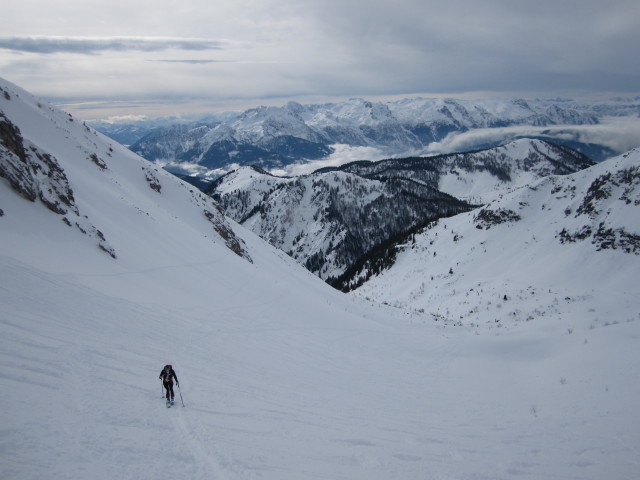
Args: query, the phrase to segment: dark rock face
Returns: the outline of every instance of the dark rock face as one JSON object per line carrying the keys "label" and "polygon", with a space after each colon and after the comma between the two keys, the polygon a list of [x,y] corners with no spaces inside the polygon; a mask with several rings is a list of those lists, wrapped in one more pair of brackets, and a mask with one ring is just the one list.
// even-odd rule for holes
{"label": "dark rock face", "polygon": [[213,228],[220,237],[224,240],[227,247],[236,254],[253,264],[253,261],[247,251],[243,241],[235,235],[227,223],[223,221],[224,217],[220,207],[214,204],[213,207],[215,207],[216,213],[214,213],[206,209],[203,212],[208,221],[212,224]]}
{"label": "dark rock face", "polygon": [[77,215],[78,213],[74,198],[65,173],[52,156],[39,150],[36,146],[24,141],[18,128],[5,117],[0,114],[0,144],[4,147],[0,152],[0,176],[6,178],[14,189],[22,196],[31,201],[35,201],[37,197],[53,212],[63,215],[70,211]]}
{"label": "dark rock face", "polygon": [[27,155],[24,147],[22,137],[18,128],[11,123],[4,115],[0,113],[0,145],[3,147],[0,150],[0,176],[7,179],[13,188],[24,197],[31,201],[35,201],[37,195],[29,177]]}
{"label": "dark rock face", "polygon": [[522,219],[515,211],[505,209],[499,209],[493,210],[486,208],[482,208],[474,217],[476,228],[481,229],[485,229],[487,230],[494,226],[505,223],[516,222]]}
{"label": "dark rock face", "polygon": [[598,251],[605,250],[620,250],[626,253],[640,255],[640,235],[623,228],[613,228],[600,219],[608,216],[608,208],[605,202],[610,199],[620,201],[627,205],[636,207],[640,206],[640,166],[635,166],[629,168],[607,173],[595,178],[582,198],[579,206],[576,211],[575,218],[584,217],[587,224],[573,232],[563,229],[559,234],[561,243],[572,243],[589,239]]}
{"label": "dark rock face", "polygon": [[38,147],[23,139],[18,128],[0,112],[0,176],[6,179],[14,190],[24,198],[32,202],[39,200],[51,211],[59,215],[63,216],[62,221],[69,226],[76,226],[79,231],[96,239],[100,249],[107,253],[112,257],[116,258],[115,250],[110,246],[102,233],[88,221],[86,217],[81,216],[66,174],[54,157],[48,153],[41,151]]}

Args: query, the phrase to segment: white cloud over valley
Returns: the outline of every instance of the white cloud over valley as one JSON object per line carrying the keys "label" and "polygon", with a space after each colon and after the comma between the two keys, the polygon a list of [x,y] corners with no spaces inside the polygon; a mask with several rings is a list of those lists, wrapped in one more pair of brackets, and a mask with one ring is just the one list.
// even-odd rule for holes
{"label": "white cloud over valley", "polygon": [[607,117],[599,124],[592,125],[550,126],[541,127],[531,126],[514,126],[499,128],[491,128],[475,129],[460,133],[456,132],[449,134],[441,141],[430,144],[426,153],[447,153],[464,151],[484,144],[505,142],[518,137],[533,137],[542,135],[563,140],[572,140],[584,143],[590,143],[602,145],[619,152],[627,151],[640,145],[640,117]]}

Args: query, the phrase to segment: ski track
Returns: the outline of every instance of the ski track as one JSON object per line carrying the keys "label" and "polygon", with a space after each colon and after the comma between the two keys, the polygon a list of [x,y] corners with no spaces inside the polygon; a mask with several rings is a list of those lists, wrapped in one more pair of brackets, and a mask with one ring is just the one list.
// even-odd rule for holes
{"label": "ski track", "polygon": [[[14,419],[4,410],[0,429],[1,477],[18,479],[61,478],[155,478],[166,475],[195,479],[386,479],[390,478],[493,479],[598,479],[613,471],[617,479],[632,479],[639,469],[637,421],[619,416],[636,400],[635,383],[627,376],[640,366],[631,354],[639,339],[635,321],[593,329],[589,318],[570,335],[559,326],[544,322],[527,334],[519,329],[476,335],[473,331],[416,323],[410,318],[354,324],[314,325],[245,316],[239,306],[226,304],[212,316],[225,322],[208,322],[183,312],[178,316],[191,328],[159,328],[173,312],[113,299],[44,273],[23,275],[15,265],[5,263],[1,294],[0,381],[11,405],[20,405],[23,413]],[[167,348],[174,351],[175,362],[186,407],[178,403],[170,409],[165,408],[158,373],[165,361]],[[276,310],[283,299],[256,295],[242,307]],[[603,347],[615,339],[620,347],[603,362]],[[28,291],[40,292],[26,310],[22,305]],[[126,325],[117,319],[137,319]]]}
{"label": "ski track", "polygon": [[171,422],[176,433],[174,437],[175,445],[180,447],[184,452],[184,455],[191,455],[195,462],[187,462],[184,466],[188,478],[197,478],[208,479],[212,478],[221,479],[226,479],[227,477],[220,465],[215,459],[219,457],[219,453],[211,451],[216,439],[209,435],[197,427],[197,421],[189,421],[191,412],[184,411],[182,406],[177,403],[171,407],[172,412],[166,412],[172,415]]}

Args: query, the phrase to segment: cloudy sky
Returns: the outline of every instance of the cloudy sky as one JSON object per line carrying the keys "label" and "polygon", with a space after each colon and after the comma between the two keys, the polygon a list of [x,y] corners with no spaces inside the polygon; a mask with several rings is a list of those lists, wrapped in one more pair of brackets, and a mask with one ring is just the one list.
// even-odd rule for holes
{"label": "cloudy sky", "polygon": [[380,99],[418,95],[428,96],[577,95],[624,95],[640,93],[640,3],[636,0],[219,0],[59,0],[23,0],[3,4],[0,20],[0,76],[54,102],[83,119],[122,114],[149,115],[242,109],[261,104],[281,105],[292,99],[307,103],[353,97]]}

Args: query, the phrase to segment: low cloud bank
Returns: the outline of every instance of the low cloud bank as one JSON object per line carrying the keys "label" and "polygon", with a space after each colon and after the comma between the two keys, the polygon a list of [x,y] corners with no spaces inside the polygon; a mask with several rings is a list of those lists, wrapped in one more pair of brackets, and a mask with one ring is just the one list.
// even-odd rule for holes
{"label": "low cloud bank", "polygon": [[320,160],[298,163],[279,169],[272,170],[270,173],[280,176],[298,176],[312,173],[312,172],[321,168],[335,167],[355,161],[367,160],[372,161],[380,160],[391,157],[375,147],[356,146],[351,146],[343,144],[335,144],[330,146],[335,150],[332,154]]}
{"label": "low cloud bank", "polygon": [[282,176],[296,176],[308,174],[318,169],[328,167],[336,167],[350,162],[362,160],[377,161],[385,158],[443,154],[468,151],[492,145],[506,143],[517,138],[544,136],[553,139],[600,145],[618,154],[640,147],[640,117],[604,117],[598,125],[566,125],[541,127],[529,126],[517,126],[497,128],[476,129],[460,133],[451,133],[441,141],[432,143],[422,152],[409,151],[399,152],[393,155],[372,147],[355,147],[347,145],[332,145],[334,152],[324,159],[299,163],[271,171],[272,174]]}
{"label": "low cloud bank", "polygon": [[560,140],[567,140],[602,145],[618,153],[625,152],[640,146],[640,117],[607,117],[602,119],[600,124],[592,125],[567,126],[565,125],[545,127],[525,126],[515,126],[499,128],[476,129],[461,133],[451,133],[441,141],[430,144],[425,153],[430,154],[450,153],[471,150],[483,145],[507,142],[517,137],[536,136],[542,135]]}

